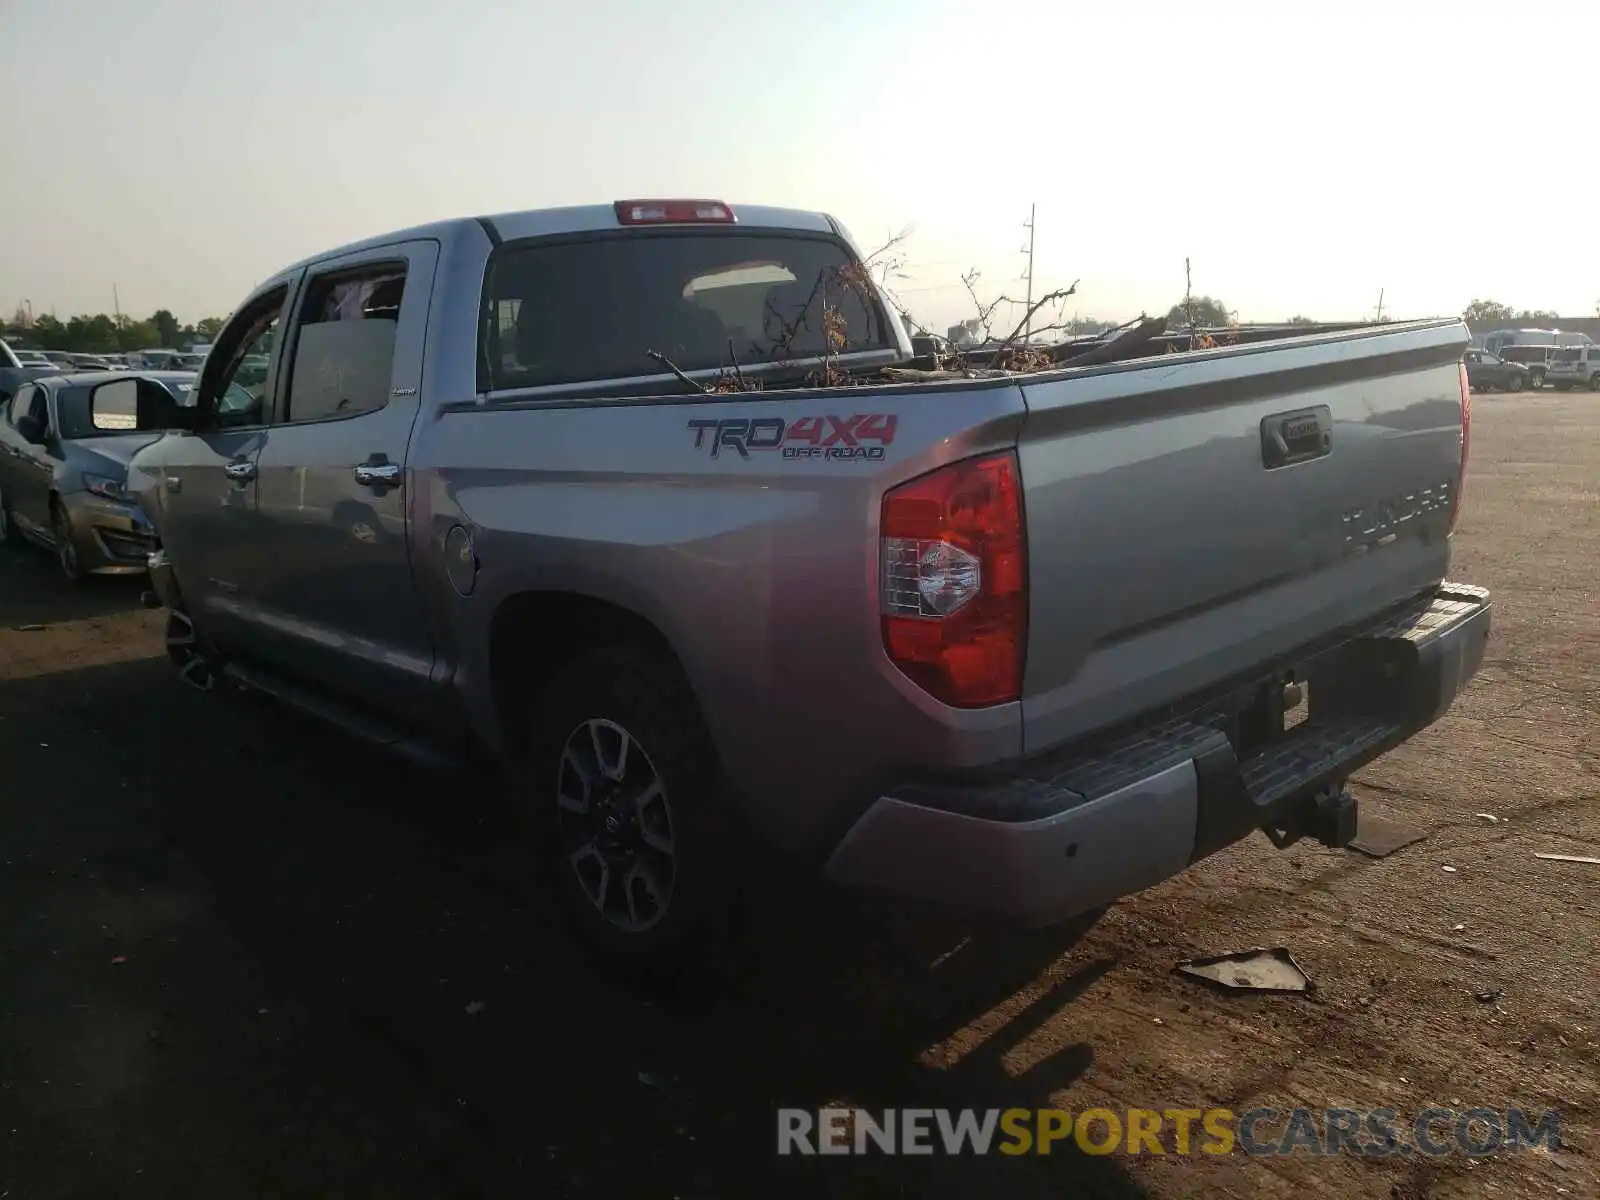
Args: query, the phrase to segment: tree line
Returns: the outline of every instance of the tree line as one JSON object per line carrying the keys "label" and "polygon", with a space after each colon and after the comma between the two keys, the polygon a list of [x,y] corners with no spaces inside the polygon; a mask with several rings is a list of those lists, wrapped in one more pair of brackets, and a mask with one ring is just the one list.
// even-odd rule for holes
{"label": "tree line", "polygon": [[1559,315],[1551,310],[1514,310],[1512,306],[1491,300],[1474,299],[1464,310],[1462,316],[1465,321],[1477,323],[1506,323],[1547,324],[1559,321]]}
{"label": "tree line", "polygon": [[0,321],[0,336],[15,347],[83,353],[122,353],[155,348],[177,349],[190,343],[211,341],[220,330],[226,318],[208,317],[191,324],[181,324],[169,310],[160,309],[144,320],[106,314],[78,314],[63,322],[50,313],[31,318],[20,310],[10,321]]}

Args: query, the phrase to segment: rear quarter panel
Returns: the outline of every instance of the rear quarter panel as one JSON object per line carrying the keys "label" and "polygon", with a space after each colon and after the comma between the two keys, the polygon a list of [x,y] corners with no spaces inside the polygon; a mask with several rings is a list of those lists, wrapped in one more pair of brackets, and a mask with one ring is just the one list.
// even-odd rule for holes
{"label": "rear quarter panel", "polygon": [[[471,597],[448,599],[447,654],[479,725],[486,724],[489,625],[505,598],[528,590],[572,592],[623,606],[652,622],[675,648],[713,731],[726,772],[761,828],[781,843],[800,847],[834,828],[852,804],[870,802],[881,779],[912,766],[1001,760],[1015,755],[1021,745],[1016,704],[970,714],[947,709],[911,686],[883,653],[879,628],[877,527],[884,488],[956,458],[1014,444],[1024,407],[1014,386],[925,393],[910,388],[542,407],[459,408],[442,414],[420,433],[412,458],[429,500],[422,519],[432,560],[452,523],[474,530],[481,580]],[[858,416],[893,418],[893,433],[880,458],[786,457],[784,447],[810,447],[795,429],[827,431]],[[739,451],[717,441],[714,423],[760,420],[775,449]]]}

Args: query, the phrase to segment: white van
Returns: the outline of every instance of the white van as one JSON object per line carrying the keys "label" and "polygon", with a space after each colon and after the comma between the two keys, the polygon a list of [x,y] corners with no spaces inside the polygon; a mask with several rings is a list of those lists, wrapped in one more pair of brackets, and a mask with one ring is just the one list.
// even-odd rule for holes
{"label": "white van", "polygon": [[1546,382],[1562,392],[1576,387],[1587,387],[1591,390],[1600,392],[1600,346],[1590,345],[1577,346],[1559,346],[1550,351],[1546,369]]}

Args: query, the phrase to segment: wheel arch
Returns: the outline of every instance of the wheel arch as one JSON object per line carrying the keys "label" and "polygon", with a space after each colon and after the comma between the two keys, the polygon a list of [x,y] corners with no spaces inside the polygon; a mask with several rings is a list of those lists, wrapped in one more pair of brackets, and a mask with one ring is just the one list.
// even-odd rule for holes
{"label": "wheel arch", "polygon": [[494,717],[504,745],[515,745],[551,680],[582,655],[608,645],[631,645],[661,658],[677,672],[693,694],[687,671],[671,641],[657,624],[631,607],[581,591],[524,589],[499,598],[488,627],[487,666]]}

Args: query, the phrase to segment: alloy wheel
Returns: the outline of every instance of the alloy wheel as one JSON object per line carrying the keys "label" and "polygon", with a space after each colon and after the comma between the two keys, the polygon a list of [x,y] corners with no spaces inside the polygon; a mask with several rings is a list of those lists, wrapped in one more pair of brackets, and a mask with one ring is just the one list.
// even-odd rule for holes
{"label": "alloy wheel", "polygon": [[77,581],[81,574],[78,553],[69,522],[58,508],[53,517],[53,530],[59,564],[64,574],[69,580]]}
{"label": "alloy wheel", "polygon": [[660,922],[669,910],[676,873],[673,815],[665,785],[644,747],[618,723],[603,719],[590,719],[568,734],[557,766],[556,795],[562,855],[591,905],[613,926],[628,933],[642,933]]}

